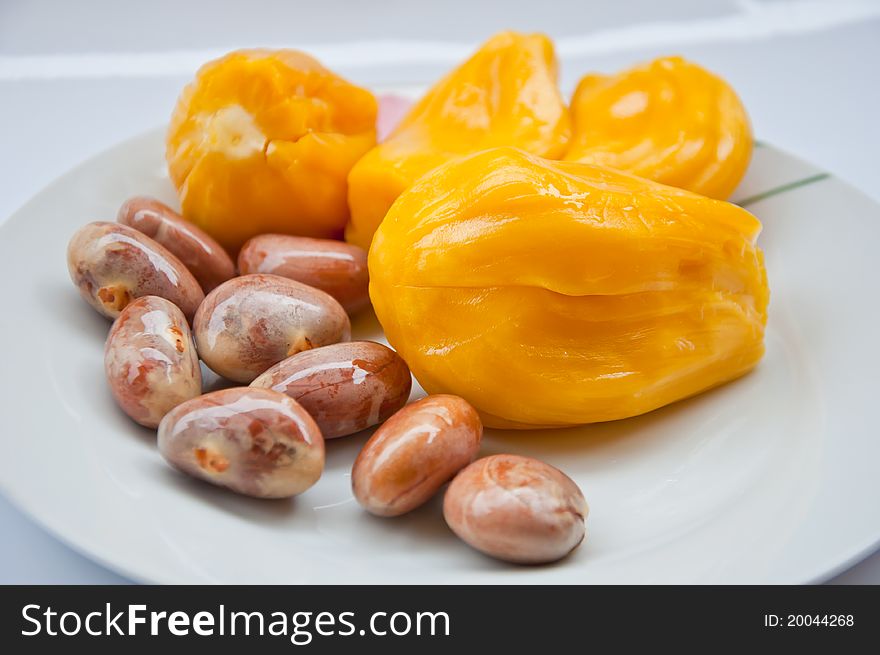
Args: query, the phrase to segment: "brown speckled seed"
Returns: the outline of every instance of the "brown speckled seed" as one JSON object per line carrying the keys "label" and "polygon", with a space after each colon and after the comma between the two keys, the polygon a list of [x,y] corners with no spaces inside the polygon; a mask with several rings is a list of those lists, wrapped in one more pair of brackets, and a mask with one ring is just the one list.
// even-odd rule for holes
{"label": "brown speckled seed", "polygon": [[367,511],[380,516],[397,516],[410,511],[426,502],[458,471],[472,461],[478,452],[482,433],[482,424],[475,409],[461,398],[453,395],[437,394],[422,399],[403,408],[379,427],[357,457],[352,470],[352,487],[355,498]]}
{"label": "brown speckled seed", "polygon": [[533,564],[552,562],[566,556],[584,540],[588,506],[578,486],[558,469],[533,458],[513,455],[496,455],[477,460],[457,475],[447,489],[443,507],[445,520],[454,533],[474,548],[496,558],[516,563]]}
{"label": "brown speckled seed", "polygon": [[210,393],[183,403],[166,415],[159,426],[158,445],[160,453],[172,466],[189,475],[242,494],[260,498],[279,498],[297,495],[312,486],[320,478],[324,465],[324,443],[318,427],[304,409],[286,395],[266,389],[232,388]]}
{"label": "brown speckled seed", "polygon": [[118,222],[138,230],[162,245],[175,255],[187,267],[197,280],[206,294],[221,283],[235,276],[235,265],[226,251],[212,237],[195,225],[185,220],[175,211],[163,203],[150,197],[136,196],[125,201],[119,210],[117,217]]}
{"label": "brown speckled seed", "polygon": [[336,240],[273,234],[263,234],[250,239],[243,247],[238,256],[238,266],[241,274],[264,273],[283,276],[322,290],[335,297],[350,315],[369,305],[367,254],[362,248]]}
{"label": "brown speckled seed", "polygon": [[109,318],[116,318],[132,299],[150,295],[162,297],[177,305],[190,321],[204,297],[202,289],[188,269],[168,250],[142,233],[125,225],[108,222],[93,222],[79,229],[70,240],[67,253],[69,274],[84,299],[101,314]]}
{"label": "brown speckled seed", "polygon": [[193,328],[200,358],[216,373],[233,381],[249,383],[276,363],[301,351],[350,339],[350,321],[343,308],[327,293],[279,276],[259,274],[237,277],[224,283],[209,293],[195,315]]}
{"label": "brown speckled seed", "polygon": [[201,371],[188,323],[180,309],[167,300],[154,296],[146,296],[130,302],[113,324],[105,345],[105,372],[111,392],[119,405],[133,420],[147,427],[155,428],[167,412],[183,402],[201,394]]}
{"label": "brown speckled seed", "polygon": [[284,393],[298,401],[316,421],[326,439],[349,435],[382,422],[405,405],[410,393],[412,381],[408,366],[394,351],[379,343],[364,341],[357,341],[330,345],[302,352],[280,362],[268,370],[251,383],[252,387],[270,388]]}

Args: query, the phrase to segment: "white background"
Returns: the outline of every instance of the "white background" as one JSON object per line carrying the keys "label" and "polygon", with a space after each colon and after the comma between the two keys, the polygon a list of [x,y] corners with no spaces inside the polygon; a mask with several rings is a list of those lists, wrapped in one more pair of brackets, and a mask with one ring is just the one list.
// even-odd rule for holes
{"label": "white background", "polygon": [[[152,0],[144,3],[95,0],[64,2],[0,0],[0,151],[4,159],[0,185],[0,222],[51,180],[84,159],[128,137],[166,121],[178,93],[200,62],[233,48],[249,46],[288,46],[312,51],[354,81],[372,86],[432,80],[448,67],[449,58],[463,55],[490,34],[504,28],[546,32],[555,38],[563,61],[562,84],[568,91],[587,70],[612,71],[661,54],[682,53],[721,74],[735,86],[750,111],[757,137],[805,158],[847,180],[880,202],[878,106],[880,102],[877,68],[880,58],[880,0],[703,0],[590,2],[586,0],[481,2],[473,0],[359,2],[332,0],[309,2]],[[0,497],[0,583],[118,583],[126,580],[68,549]],[[876,554],[833,580],[842,583],[880,583],[880,555]],[[375,59],[335,66],[342,42],[367,41]],[[397,72],[393,81],[382,77],[392,64]],[[104,216],[83,216],[81,221],[108,219]]]}

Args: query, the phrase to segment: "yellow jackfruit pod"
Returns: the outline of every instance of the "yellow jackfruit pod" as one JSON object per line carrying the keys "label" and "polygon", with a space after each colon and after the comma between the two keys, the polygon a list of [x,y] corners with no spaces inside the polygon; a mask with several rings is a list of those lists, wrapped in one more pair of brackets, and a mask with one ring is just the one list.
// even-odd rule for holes
{"label": "yellow jackfruit pod", "polygon": [[515,146],[532,153],[551,158],[559,158],[564,154],[570,135],[570,121],[567,108],[557,86],[557,64],[552,41],[544,35],[503,32],[492,37],[470,58],[436,84],[409,112],[385,141],[366,154],[350,171],[348,196],[351,218],[346,230],[346,240],[368,249],[375,230],[398,195],[419,177],[453,157],[503,145]]}
{"label": "yellow jackfruit pod", "polygon": [[753,368],[764,353],[763,338],[769,294],[762,253],[756,245],[761,222],[742,208],[606,168],[578,163],[546,160],[512,148],[498,148],[455,160],[420,179],[397,199],[375,235],[369,256],[370,296],[387,338],[429,393],[457,393],[476,407],[488,426],[522,428],[562,426],[618,419],[641,414],[736,378]]}
{"label": "yellow jackfruit pod", "polygon": [[299,50],[238,50],[203,66],[178,99],[166,136],[166,155],[170,177],[178,190],[184,217],[204,229],[234,254],[248,238],[265,233],[281,233],[315,237],[341,237],[348,219],[347,176],[354,163],[376,143],[377,102],[371,92],[347,81]]}
{"label": "yellow jackfruit pod", "polygon": [[580,81],[572,100],[573,137],[566,159],[616,168],[642,177],[723,200],[731,194],[744,175],[752,153],[753,137],[745,108],[732,88],[718,76],[680,57],[665,57],[614,75],[589,74]]}

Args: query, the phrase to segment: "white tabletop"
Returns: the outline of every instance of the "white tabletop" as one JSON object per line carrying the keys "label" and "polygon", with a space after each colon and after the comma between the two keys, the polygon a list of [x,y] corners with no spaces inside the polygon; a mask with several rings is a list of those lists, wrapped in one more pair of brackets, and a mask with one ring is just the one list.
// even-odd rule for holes
{"label": "white tabletop", "polygon": [[[876,161],[880,138],[876,119],[880,96],[875,67],[880,59],[880,0],[690,0],[590,2],[586,0],[481,2],[452,0],[434,3],[325,1],[311,3],[217,0],[153,0],[147,3],[123,3],[113,0],[47,1],[3,0],[0,7],[0,150],[8,160],[0,180],[0,222],[56,176],[106,147],[167,120],[176,97],[198,63],[230,49],[247,46],[287,46],[309,50],[355,81],[374,86],[390,82],[416,82],[438,76],[452,53],[465,52],[490,34],[504,28],[546,32],[555,38],[563,61],[563,86],[569,90],[586,70],[612,71],[661,54],[682,53],[723,75],[738,90],[751,114],[756,135],[834,173],[880,201],[880,178]],[[127,580],[69,549],[0,497],[0,583],[119,583]],[[353,64],[340,56],[339,42],[371,41],[370,49],[402,70],[403,79],[385,80],[368,61]],[[838,583],[880,583],[880,554],[874,554],[832,580]],[[418,46],[424,56],[409,62],[406,54]]]}

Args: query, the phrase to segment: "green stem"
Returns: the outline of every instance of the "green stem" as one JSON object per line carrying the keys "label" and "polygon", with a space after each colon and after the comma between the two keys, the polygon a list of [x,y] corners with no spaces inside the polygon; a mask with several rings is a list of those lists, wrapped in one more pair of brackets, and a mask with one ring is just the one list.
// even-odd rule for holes
{"label": "green stem", "polygon": [[795,189],[815,183],[830,177],[829,173],[823,172],[770,189],[735,202],[739,206],[744,207],[773,196]]}

